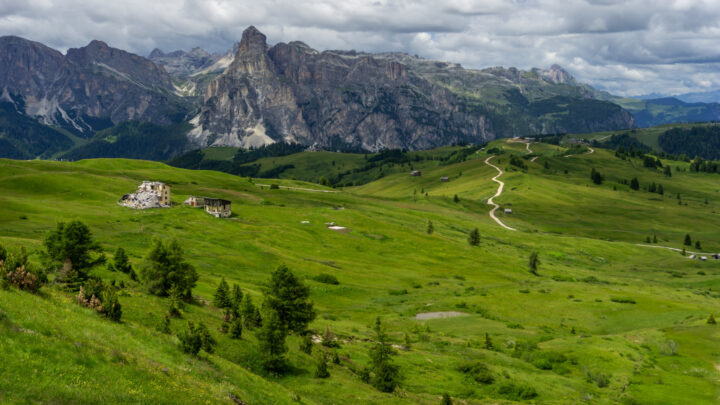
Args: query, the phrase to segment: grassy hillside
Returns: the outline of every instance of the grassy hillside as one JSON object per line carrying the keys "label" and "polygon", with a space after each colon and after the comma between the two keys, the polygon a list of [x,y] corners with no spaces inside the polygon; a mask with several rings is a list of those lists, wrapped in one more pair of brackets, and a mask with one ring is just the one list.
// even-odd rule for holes
{"label": "grassy hillside", "polygon": [[[720,207],[717,175],[676,171],[669,179],[635,161],[618,159],[605,150],[567,157],[563,147],[533,143],[536,161],[524,160],[527,171],[509,164],[510,155],[525,155],[525,144],[496,141],[486,148],[500,152],[492,161],[504,169],[505,193],[495,201],[514,211],[500,218],[520,231],[505,231],[489,218],[485,200],[496,192],[495,170],[484,164],[487,151],[478,151],[459,163],[440,165],[429,159],[421,177],[409,177],[407,165],[379,180],[340,191],[294,180],[249,180],[223,173],[173,168],[159,163],[116,159],[87,160],[72,163],[0,161],[0,243],[9,248],[27,247],[36,263],[43,236],[59,221],[83,219],[109,256],[121,245],[129,252],[132,264],[140,268],[153,240],[177,238],[201,277],[194,292],[200,304],[187,306],[184,319],[172,319],[172,336],[157,331],[169,300],[148,295],[144,286],[119,273],[97,268],[96,275],[128,285],[120,294],[123,322],[115,324],[76,304],[72,295],[46,285],[37,296],[16,290],[0,291],[0,339],[5,355],[0,366],[0,402],[62,402],[229,403],[236,397],[247,403],[437,403],[447,391],[457,403],[507,403],[523,400],[542,403],[716,403],[719,391],[716,344],[720,329],[704,320],[717,310],[720,262],[691,260],[673,251],[637,246],[655,233],[659,245],[681,247],[685,232],[702,241],[704,251],[720,251],[720,231],[714,226]],[[284,263],[306,281],[319,316],[309,327],[318,335],[328,327],[338,336],[340,364],[330,364],[330,379],[313,378],[315,358],[300,352],[296,335],[288,339],[290,371],[282,376],[269,375],[261,369],[255,332],[246,330],[238,342],[219,332],[222,312],[208,304],[221,277],[237,284],[259,304],[271,270]],[[394,394],[382,394],[358,378],[357,371],[368,364],[373,335],[370,327],[380,315],[399,351],[395,359],[404,378]],[[116,200],[143,180],[160,180],[172,185],[173,208],[138,211],[118,206]],[[190,321],[204,320],[219,343],[215,354],[183,355],[175,335]],[[221,220],[180,204],[189,194],[226,198],[233,202],[234,217]],[[636,176],[643,186],[652,181],[664,183],[666,195],[631,190],[616,181]],[[464,315],[442,319],[416,320],[417,313],[454,310]],[[492,380],[473,377],[463,365],[485,363]],[[539,276],[528,273],[528,256],[539,251]],[[337,276],[339,285],[322,284],[311,278],[323,272]],[[590,167],[596,167],[607,179],[600,187],[590,183]],[[479,228],[480,246],[469,246],[466,237],[472,228]],[[345,161],[339,155],[320,160],[350,165],[354,156]],[[348,228],[345,233],[327,229],[329,221]],[[304,190],[258,186],[272,183]],[[434,234],[426,233],[428,219],[434,224]],[[662,162],[681,169],[686,162]],[[683,205],[678,205],[674,194],[681,193]],[[486,333],[494,347],[486,349]],[[405,333],[412,346],[405,348]]]}

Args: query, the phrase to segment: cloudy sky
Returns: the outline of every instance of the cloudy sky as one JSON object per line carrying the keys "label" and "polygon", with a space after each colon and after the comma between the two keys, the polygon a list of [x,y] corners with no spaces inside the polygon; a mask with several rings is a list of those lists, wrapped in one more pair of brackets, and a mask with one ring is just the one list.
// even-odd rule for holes
{"label": "cloudy sky", "polygon": [[353,49],[367,51],[402,51],[428,58],[455,61],[472,68],[493,66],[548,67],[554,63],[560,64],[580,80],[620,95],[669,94],[715,90],[720,88],[720,0],[413,0],[114,0],[0,0],[0,35],[16,35],[39,41],[60,50],[86,45],[91,39],[101,39],[113,46],[146,55],[155,47],[168,51],[199,46],[211,51],[225,51],[240,39],[244,27],[254,25],[267,35],[270,43],[302,40],[317,49]]}

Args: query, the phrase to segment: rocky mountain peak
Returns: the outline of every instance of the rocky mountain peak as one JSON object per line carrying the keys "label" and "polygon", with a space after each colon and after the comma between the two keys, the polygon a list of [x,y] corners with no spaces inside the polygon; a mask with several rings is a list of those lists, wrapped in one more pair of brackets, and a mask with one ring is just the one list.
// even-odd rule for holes
{"label": "rocky mountain peak", "polygon": [[164,57],[165,55],[165,53],[161,50],[158,48],[154,48],[148,56],[149,59]]}
{"label": "rocky mountain peak", "polygon": [[557,84],[573,83],[575,82],[575,78],[563,68],[557,64],[553,64],[549,70],[542,71],[542,77],[547,80]]}
{"label": "rocky mountain peak", "polygon": [[253,26],[250,26],[243,31],[242,38],[240,42],[240,46],[238,48],[238,53],[247,52],[267,52],[267,47],[266,36],[263,34]]}

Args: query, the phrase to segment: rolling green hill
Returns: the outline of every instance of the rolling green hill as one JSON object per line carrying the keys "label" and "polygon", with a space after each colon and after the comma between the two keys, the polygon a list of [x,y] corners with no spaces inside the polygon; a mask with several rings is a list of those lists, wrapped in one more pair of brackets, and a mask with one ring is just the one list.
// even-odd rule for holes
{"label": "rolling green hill", "polygon": [[[171,335],[157,331],[170,300],[149,295],[144,285],[101,266],[94,270],[99,277],[127,285],[118,292],[123,309],[122,321],[116,324],[75,303],[74,294],[48,284],[36,295],[14,289],[0,291],[0,402],[268,403],[438,403],[445,392],[457,403],[639,403],[643,404],[716,403],[718,392],[718,326],[705,323],[709,314],[718,312],[720,260],[697,261],[670,250],[643,246],[647,237],[657,237],[656,246],[682,248],[685,233],[702,242],[702,252],[720,252],[720,199],[719,174],[686,172],[687,162],[662,161],[673,169],[670,179],[659,169],[648,169],[637,159],[621,159],[600,148],[571,156],[565,147],[534,143],[528,156],[524,144],[494,141],[483,150],[457,147],[449,151],[426,151],[445,157],[467,150],[458,161],[423,160],[422,177],[409,177],[410,164],[400,165],[380,179],[340,190],[295,180],[248,179],[218,172],[180,169],[153,162],[113,159],[86,160],[72,163],[0,160],[0,244],[11,250],[27,247],[31,262],[40,264],[41,239],[60,221],[83,220],[110,258],[119,246],[128,251],[132,265],[140,269],[154,239],[177,239],[199,274],[195,304],[186,306],[184,318],[171,320]],[[340,364],[329,364],[329,379],[314,378],[316,358],[301,352],[297,335],[288,337],[290,369],[283,375],[268,375],[260,365],[256,331],[244,331],[240,341],[219,332],[223,313],[209,303],[221,278],[237,284],[259,304],[271,270],[284,263],[307,284],[319,316],[309,326],[315,336],[329,328],[340,340],[338,350],[315,344],[312,352],[337,350]],[[359,379],[375,336],[370,327],[380,315],[398,352],[394,359],[403,377],[399,388],[392,394],[381,393]],[[172,208],[137,211],[117,205],[117,199],[145,180],[164,181],[172,187]],[[364,155],[306,154],[291,159],[319,160],[316,167],[298,163],[296,175],[333,176],[338,170],[366,165]],[[177,335],[189,321],[204,321],[218,342],[215,354],[186,355],[180,350]],[[221,220],[181,204],[189,194],[231,199],[234,216]],[[495,202],[514,211],[499,218],[519,231],[504,230],[489,217],[486,200],[496,192],[495,170],[483,162],[494,152],[493,162],[504,170],[505,191]],[[451,310],[462,316],[422,320],[416,315]],[[540,262],[537,277],[528,271],[528,256],[538,251]],[[340,284],[325,284],[312,279],[323,273],[334,275]],[[479,229],[480,246],[470,246],[466,239],[473,228]],[[652,182],[664,185],[665,195],[643,190]],[[606,178],[601,186],[590,181],[591,167]],[[640,189],[631,191],[623,180],[638,178]],[[347,229],[335,232],[325,225],[332,222]],[[435,231],[427,234],[428,219]]]}

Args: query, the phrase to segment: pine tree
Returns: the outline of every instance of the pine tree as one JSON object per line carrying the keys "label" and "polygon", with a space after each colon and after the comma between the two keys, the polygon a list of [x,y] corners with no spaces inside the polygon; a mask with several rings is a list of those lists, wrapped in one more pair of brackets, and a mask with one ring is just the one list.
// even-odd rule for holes
{"label": "pine tree", "polygon": [[333,363],[334,364],[340,364],[340,359],[337,350],[333,350],[331,355],[331,359]]}
{"label": "pine tree", "polygon": [[122,315],[122,311],[120,302],[116,293],[114,287],[108,287],[103,291],[102,298],[103,312],[106,317],[113,321],[118,322],[120,321]]}
{"label": "pine tree", "polygon": [[127,255],[125,251],[121,246],[116,251],[114,257],[114,268],[118,271],[128,274],[132,268]]}
{"label": "pine tree", "polygon": [[639,190],[640,187],[639,182],[637,178],[633,178],[630,183],[630,188],[636,191]]}
{"label": "pine tree", "polygon": [[191,322],[188,322],[188,326],[187,329],[178,335],[183,352],[194,355],[197,355],[201,349],[203,344],[202,339],[198,333],[197,333],[195,325]]}
{"label": "pine tree", "polygon": [[530,256],[528,264],[530,273],[534,275],[538,275],[537,271],[540,263],[537,252],[532,252]]}
{"label": "pine tree", "polygon": [[707,319],[706,323],[715,325],[716,323],[716,321],[713,315],[714,314],[710,314]]}
{"label": "pine tree", "polygon": [[689,234],[686,234],[684,241],[684,245],[687,246],[692,246],[692,240]]}
{"label": "pine tree", "polygon": [[316,317],[312,301],[309,300],[310,291],[308,287],[299,279],[285,265],[281,265],[272,273],[271,278],[265,291],[265,302],[269,308],[273,310],[279,317],[284,326],[288,332],[302,333],[307,329],[307,325]]}
{"label": "pine tree", "polygon": [[485,335],[483,347],[487,350],[493,350],[494,348],[492,341],[488,333],[486,331]]}
{"label": "pine tree", "polygon": [[398,385],[399,371],[398,367],[391,363],[391,356],[396,353],[387,339],[387,335],[379,317],[378,317],[374,328],[376,335],[376,343],[370,348],[370,355],[372,368],[374,375],[371,381],[373,386],[377,389],[383,392],[393,392]]}
{"label": "pine tree", "polygon": [[317,358],[316,369],[314,374],[316,378],[328,378],[330,375],[328,371],[327,357],[322,351]]}
{"label": "pine tree", "polygon": [[403,340],[404,346],[408,351],[411,347],[411,340],[410,335],[406,332],[405,332]]}
{"label": "pine tree", "polygon": [[302,339],[299,347],[301,351],[309,355],[312,353],[313,345],[312,337],[310,333],[306,332]]}
{"label": "pine tree", "polygon": [[478,246],[480,242],[480,239],[479,232],[478,228],[474,228],[469,234],[468,239],[468,243],[472,246]]}
{"label": "pine tree", "polygon": [[683,256],[686,256],[686,250],[684,246],[682,249],[681,255]]}
{"label": "pine tree", "polygon": [[218,286],[214,295],[213,301],[213,305],[218,308],[231,308],[232,304],[231,299],[229,295],[229,287],[225,279],[223,277]]}
{"label": "pine tree", "polygon": [[653,182],[652,181],[648,187],[648,192],[654,193],[656,190],[656,184]]}
{"label": "pine tree", "polygon": [[665,166],[664,171],[664,175],[667,177],[672,177],[672,172],[670,166]]}
{"label": "pine tree", "polygon": [[657,193],[661,195],[664,195],[664,189],[662,184],[658,184],[657,189]]}
{"label": "pine tree", "polygon": [[701,250],[702,249],[701,244],[699,240],[696,240],[695,244],[695,248],[699,250]]}
{"label": "pine tree", "polygon": [[230,298],[231,302],[231,306],[233,315],[238,316],[239,314],[239,309],[243,298],[243,294],[241,289],[238,284],[233,283],[232,292]]}
{"label": "pine tree", "polygon": [[653,235],[653,241],[652,243],[656,244],[658,243],[657,236],[655,235]]}
{"label": "pine tree", "polygon": [[214,348],[217,342],[216,341],[204,323],[200,322],[196,329],[196,333],[199,337],[201,342],[201,346],[204,351],[208,353],[214,353]]}
{"label": "pine tree", "polygon": [[257,336],[260,352],[263,357],[263,367],[268,371],[279,373],[285,369],[286,363],[285,355],[288,350],[285,341],[287,333],[284,324],[276,311],[269,309],[264,320],[262,328],[258,331]]}
{"label": "pine tree", "polygon": [[242,333],[243,327],[241,319],[239,317],[235,317],[232,322],[230,326],[229,334],[232,339],[239,339],[242,337]]}
{"label": "pine tree", "polygon": [[102,254],[95,259],[90,258],[92,252],[100,253],[102,250],[100,244],[94,240],[89,228],[82,221],[74,221],[67,223],[58,223],[55,229],[50,232],[43,241],[45,249],[43,253],[47,268],[60,271],[55,281],[63,283],[73,290],[88,278],[88,271],[96,265],[104,263],[106,259]]}
{"label": "pine tree", "polygon": [[243,323],[246,328],[251,329],[258,326],[256,317],[256,313],[257,309],[252,302],[252,298],[247,294],[245,294],[241,303],[239,312],[243,319]]}
{"label": "pine tree", "polygon": [[427,225],[427,234],[433,234],[434,230],[434,228],[433,224],[431,220],[428,220]]}
{"label": "pine tree", "polygon": [[167,244],[157,240],[145,260],[145,266],[142,272],[142,277],[148,287],[149,293],[161,296],[168,296],[172,288],[176,287],[180,293],[183,299],[188,300],[192,297],[192,288],[194,288],[199,277],[194,267],[184,259],[184,253],[181,246],[176,239]]}
{"label": "pine tree", "polygon": [[453,402],[449,394],[448,393],[444,393],[442,396],[441,405],[453,405]]}
{"label": "pine tree", "polygon": [[453,202],[458,203],[460,200],[457,194],[455,194],[453,198]]}

